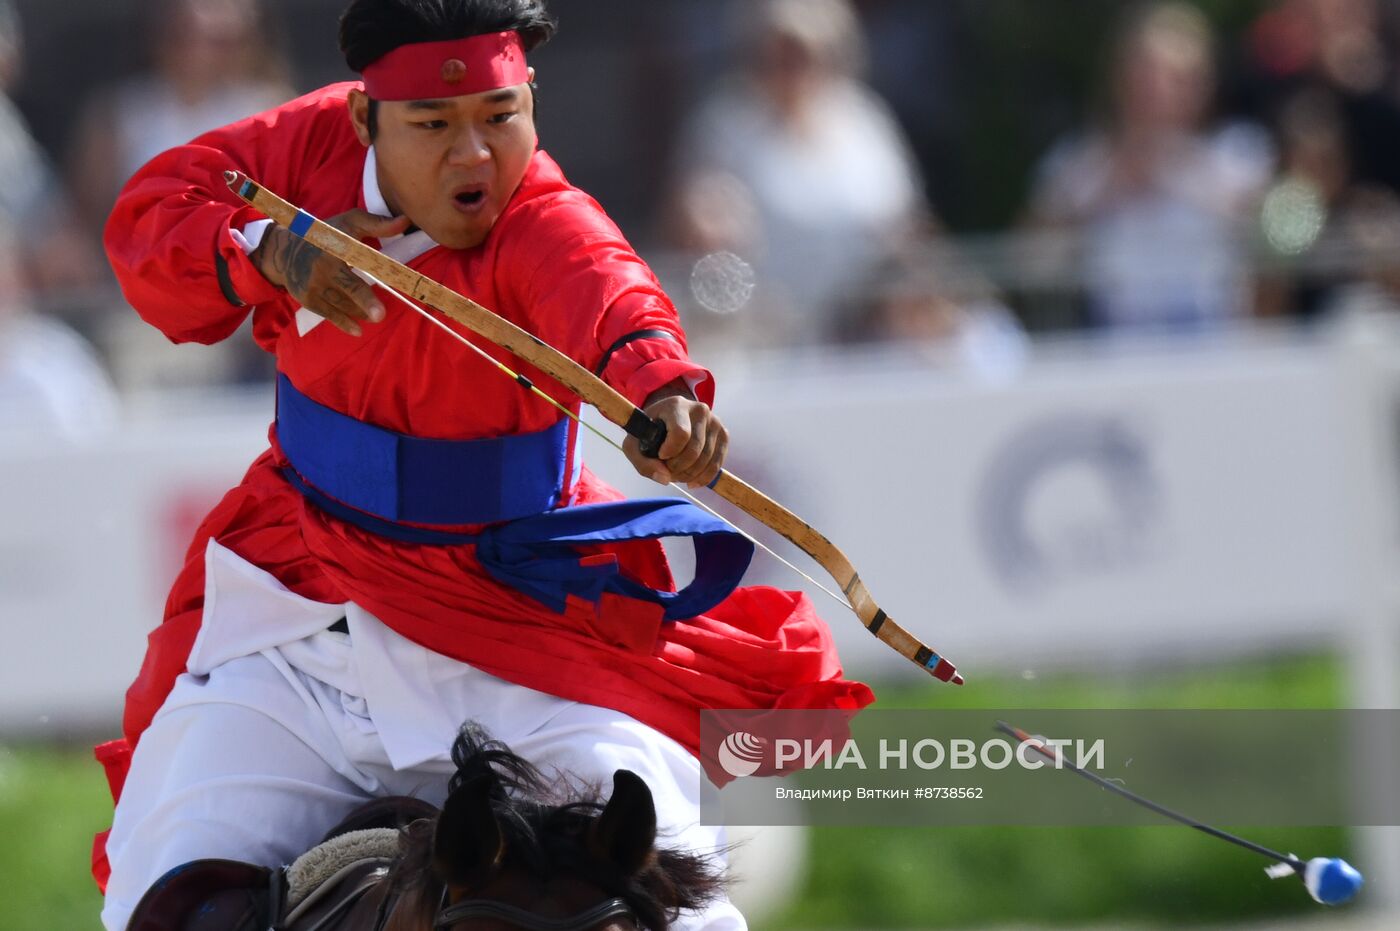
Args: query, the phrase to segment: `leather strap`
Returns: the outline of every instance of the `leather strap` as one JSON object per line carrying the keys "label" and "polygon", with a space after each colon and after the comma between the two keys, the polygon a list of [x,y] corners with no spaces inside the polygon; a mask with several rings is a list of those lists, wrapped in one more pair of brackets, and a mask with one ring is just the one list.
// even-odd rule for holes
{"label": "leather strap", "polygon": [[557,918],[545,916],[496,900],[484,899],[465,900],[441,910],[434,922],[434,928],[440,931],[447,931],[456,924],[471,918],[494,918],[527,931],[587,931],[606,921],[617,918],[627,918],[635,922],[635,915],[626,901],[620,898],[611,898],[583,911]]}

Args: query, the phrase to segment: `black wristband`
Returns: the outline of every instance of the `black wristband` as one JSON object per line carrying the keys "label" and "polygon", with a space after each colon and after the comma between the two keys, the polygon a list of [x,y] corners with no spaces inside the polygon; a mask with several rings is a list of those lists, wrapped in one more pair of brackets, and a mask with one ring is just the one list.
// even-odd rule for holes
{"label": "black wristband", "polygon": [[615,353],[629,343],[640,340],[661,338],[676,341],[675,335],[669,331],[658,329],[644,329],[629,333],[615,341],[607,350],[594,370],[594,374],[601,377],[612,357]]}
{"label": "black wristband", "polygon": [[216,251],[215,256],[216,273],[220,289],[225,299],[233,306],[240,307],[246,306],[246,302],[241,299],[234,287],[228,263],[220,252]]}

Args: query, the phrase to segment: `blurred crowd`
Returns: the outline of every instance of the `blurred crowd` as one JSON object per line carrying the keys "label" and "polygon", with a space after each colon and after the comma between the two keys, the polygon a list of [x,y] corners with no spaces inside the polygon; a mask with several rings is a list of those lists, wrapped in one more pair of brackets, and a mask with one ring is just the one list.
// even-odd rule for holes
{"label": "blurred crowd", "polygon": [[[671,290],[697,343],[714,348],[897,342],[946,364],[996,368],[1016,363],[1033,332],[1061,328],[1200,337],[1251,317],[1314,319],[1400,303],[1400,0],[1239,0],[1226,24],[1185,0],[1093,6],[1115,19],[1083,54],[1101,63],[1086,92],[1048,107],[1019,171],[991,192],[968,183],[968,138],[988,138],[967,63],[999,15],[1044,16],[1040,5],[878,0],[665,0],[644,5],[648,41],[615,44],[638,60],[611,64],[616,81],[645,85],[619,97],[599,86],[600,107],[639,107],[642,115],[612,135],[646,135],[631,148],[639,170],[612,173],[650,186],[613,212]],[[292,65],[286,49],[290,21],[333,52],[335,1],[269,5],[246,0],[159,0],[112,9],[145,42],[140,63],[69,98],[51,56],[26,58],[24,20],[48,21],[55,30],[75,16],[18,0],[0,0],[0,418],[44,412],[60,432],[111,410],[115,389],[265,382],[271,363],[244,337],[218,347],[172,352],[123,305],[100,252],[102,224],[122,183],[162,149],[346,75],[323,53]],[[550,70],[541,67],[542,136],[551,149],[598,148],[598,138],[551,111]],[[948,219],[1008,190],[1020,205],[984,229]],[[590,41],[584,11],[559,3],[562,44]],[[985,160],[1026,142],[1025,132],[1006,132],[1004,142],[976,151]],[[40,114],[64,129],[41,145],[30,127]],[[622,23],[625,3],[599,4],[598,18]],[[573,180],[590,189],[588,160]],[[595,162],[617,162],[605,145]]]}

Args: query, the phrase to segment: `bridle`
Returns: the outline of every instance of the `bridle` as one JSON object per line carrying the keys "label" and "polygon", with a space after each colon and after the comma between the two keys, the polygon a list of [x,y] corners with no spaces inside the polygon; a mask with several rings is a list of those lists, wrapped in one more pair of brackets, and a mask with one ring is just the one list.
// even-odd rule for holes
{"label": "bridle", "polygon": [[[640,927],[633,909],[624,899],[617,897],[610,898],[581,911],[561,917],[550,917],[495,899],[473,898],[451,904],[448,889],[444,886],[438,908],[431,926],[435,931],[450,931],[458,924],[472,918],[495,918],[527,931],[588,931],[603,922],[615,919],[625,919],[635,928]],[[391,889],[377,908],[376,921],[372,931],[384,931],[403,894],[401,889]]]}
{"label": "bridle", "polygon": [[433,924],[434,931],[448,931],[457,924],[470,918],[496,918],[528,931],[588,931],[604,921],[621,918],[627,919],[633,927],[637,927],[636,916],[625,900],[616,897],[605,900],[587,909],[563,917],[548,917],[498,900],[486,899],[467,899],[452,905],[447,905],[447,893],[444,889],[443,902]]}

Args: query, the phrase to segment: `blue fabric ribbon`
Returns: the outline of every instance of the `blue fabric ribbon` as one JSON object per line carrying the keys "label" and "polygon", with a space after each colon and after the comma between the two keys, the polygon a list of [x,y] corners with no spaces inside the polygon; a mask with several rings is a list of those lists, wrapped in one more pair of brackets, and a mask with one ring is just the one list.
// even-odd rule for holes
{"label": "blue fabric ribbon", "polygon": [[[285,468],[282,474],[311,502],[334,517],[388,538],[425,545],[475,545],[477,559],[491,577],[562,614],[570,595],[596,603],[605,592],[663,606],[663,617],[669,621],[691,619],[717,606],[739,585],[755,551],[753,543],[720,519],[683,500],[671,498],[638,499],[561,508],[490,527],[473,534],[410,527],[365,514],[326,496],[305,482],[293,469]],[[584,562],[576,547],[667,537],[691,537],[695,552],[695,579],[677,592],[657,590],[624,576],[615,560]]]}
{"label": "blue fabric ribbon", "polygon": [[[753,555],[754,544],[725,523],[688,502],[670,498],[653,498],[568,507],[507,523],[482,532],[477,543],[477,558],[492,576],[562,613],[567,593],[596,602],[604,591],[662,606],[665,620],[682,620],[700,615],[719,604],[739,585]],[[581,565],[574,546],[660,538],[691,537],[695,552],[695,576],[691,584],[676,592],[656,590],[623,576],[616,565]]]}

